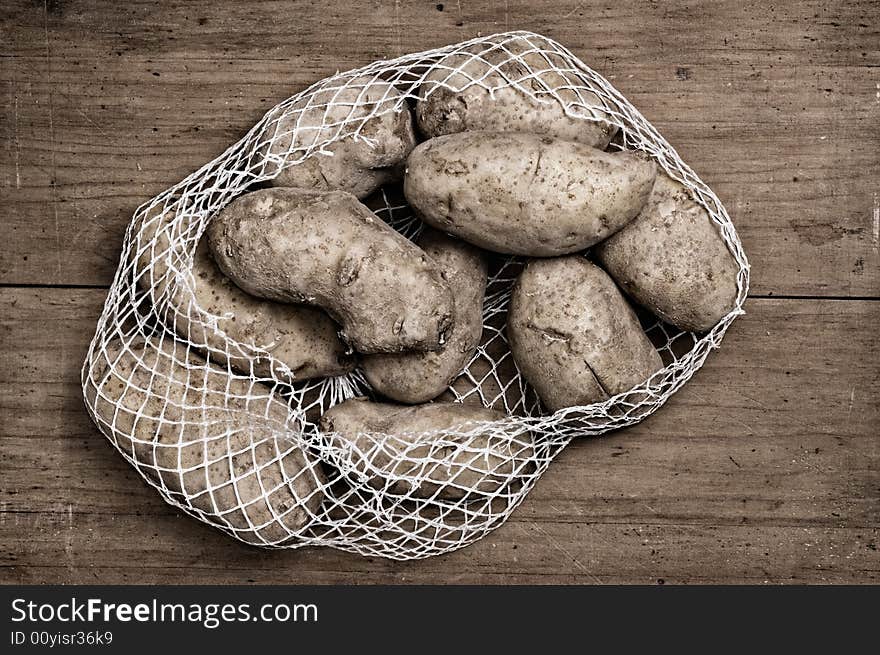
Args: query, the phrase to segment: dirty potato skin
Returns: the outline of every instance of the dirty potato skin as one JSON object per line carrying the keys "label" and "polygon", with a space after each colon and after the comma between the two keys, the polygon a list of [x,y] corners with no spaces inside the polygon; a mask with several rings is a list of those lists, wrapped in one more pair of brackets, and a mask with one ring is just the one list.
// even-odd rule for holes
{"label": "dirty potato skin", "polygon": [[266,388],[228,375],[225,371],[209,365],[181,343],[167,336],[149,341],[139,338],[126,347],[118,340],[106,345],[107,358],[95,366],[86,387],[87,404],[94,409],[94,420],[104,434],[124,452],[151,481],[166,488],[173,499],[205,515],[205,519],[221,528],[231,529],[240,539],[255,545],[282,544],[309,524],[320,507],[326,480],[319,464],[284,435],[301,428],[289,423],[287,407]]}
{"label": "dirty potato skin", "polygon": [[[289,383],[310,378],[342,375],[354,369],[355,359],[337,335],[338,325],[320,308],[263,300],[246,294],[219,270],[210,254],[207,239],[202,239],[196,249],[192,271],[196,304],[204,311],[217,317],[217,326],[222,334],[205,325],[204,320],[189,303],[175,317],[175,329],[182,338],[198,344],[204,344],[221,352],[229,351],[228,362],[239,371],[263,377],[275,377]],[[224,335],[235,342],[265,350],[288,367],[289,372],[276,365],[268,358],[227,345]],[[212,351],[211,359],[223,359]]]}
{"label": "dirty potato skin", "polygon": [[[342,130],[347,133],[355,130],[366,118],[357,141],[351,133],[329,145],[321,146],[321,150],[332,155],[314,152],[301,162],[283,169],[268,184],[273,186],[306,188],[316,190],[344,190],[362,199],[384,184],[400,179],[403,173],[402,164],[416,143],[410,110],[400,93],[389,83],[368,78],[354,78],[342,89],[339,81],[317,91],[310,101],[303,100],[289,108],[277,110],[279,120],[270,121],[258,140],[257,161],[281,159],[291,150],[294,159],[311,145],[318,145],[336,136],[343,121],[349,122]],[[374,110],[381,111],[391,108],[395,110],[368,118]]]}
{"label": "dirty potato skin", "polygon": [[596,258],[621,287],[637,302],[667,322],[683,330],[699,332],[708,331],[736,306],[738,265],[705,208],[696,203],[682,184],[661,172],[656,180],[648,203],[636,219],[593,249]]}
{"label": "dirty potato skin", "polygon": [[508,254],[549,257],[580,251],[608,237],[635,217],[647,201],[656,173],[656,164],[628,152],[607,153],[578,143],[522,133],[466,132],[436,138],[418,145],[408,158],[404,189],[407,200],[425,222],[485,249]]}
{"label": "dirty potato skin", "polygon": [[537,392],[545,406],[551,411],[603,401],[644,381],[663,367],[661,358],[643,331],[635,314],[608,275],[580,255],[561,258],[530,261],[514,286],[509,311],[507,332],[513,354],[521,372]]}
{"label": "dirty potato skin", "polygon": [[[534,47],[553,49],[543,38],[531,37],[511,40],[505,39],[504,46],[486,50],[486,44],[471,46],[466,53],[448,54],[429,72],[420,88],[421,99],[416,106],[416,119],[420,131],[429,138],[466,131],[478,130],[528,132],[579,142],[603,150],[617,132],[612,124],[567,115],[563,103],[590,106],[600,116],[606,116],[600,99],[593,93],[582,91],[580,96],[567,86],[581,87],[583,83],[560,70],[552,70],[555,64],[561,69],[569,67],[554,53],[526,52]],[[522,56],[525,63],[511,59],[511,52]],[[510,81],[516,81],[534,95],[512,85]],[[589,111],[582,110],[585,116],[590,116]],[[550,89],[557,89],[555,97]]]}
{"label": "dirty potato skin", "polygon": [[[355,359],[337,336],[338,326],[320,309],[305,306],[276,303],[251,296],[242,291],[218,269],[210,254],[206,237],[201,239],[193,256],[191,267],[195,307],[191,295],[176,278],[175,270],[189,269],[185,247],[172,248],[171,223],[175,215],[173,207],[164,211],[160,207],[149,211],[138,219],[138,241],[154,243],[152,248],[139,249],[137,283],[148,292],[157,316],[183,339],[193,344],[201,351],[211,349],[211,359],[218,364],[227,363],[243,374],[275,378],[288,383],[310,378],[339,375],[353,370]],[[242,348],[236,344],[268,350],[277,362]],[[209,326],[199,309],[216,317],[217,330]]]}
{"label": "dirty potato skin", "polygon": [[259,189],[235,200],[215,217],[207,230],[211,251],[220,269],[248,294],[281,302],[306,303],[322,307],[343,326],[339,336],[360,353],[399,352],[407,350],[436,350],[443,346],[453,318],[453,296],[439,270],[425,253],[378,218],[350,194],[341,191],[317,192],[285,188]]}
{"label": "dirty potato skin", "polygon": [[[506,417],[503,413],[477,406],[452,403],[436,403],[414,406],[375,403],[363,398],[355,398],[330,408],[321,419],[321,429],[339,449],[346,450],[354,447],[359,453],[352,453],[356,469],[364,475],[374,476],[369,483],[375,488],[425,498],[437,497],[450,500],[459,500],[471,494],[492,494],[500,491],[527,467],[533,455],[533,441],[530,433],[512,432],[492,435],[489,430],[479,429],[481,423],[498,421]],[[406,477],[412,476],[422,480],[414,489]]]}
{"label": "dirty potato skin", "polygon": [[482,312],[487,280],[487,261],[479,249],[435,230],[426,227],[416,242],[436,264],[454,291],[454,321],[443,349],[432,352],[411,352],[396,354],[378,354],[364,357],[362,365],[365,376],[375,391],[393,400],[410,404],[425,402],[439,396],[460,373],[474,355],[482,332]]}

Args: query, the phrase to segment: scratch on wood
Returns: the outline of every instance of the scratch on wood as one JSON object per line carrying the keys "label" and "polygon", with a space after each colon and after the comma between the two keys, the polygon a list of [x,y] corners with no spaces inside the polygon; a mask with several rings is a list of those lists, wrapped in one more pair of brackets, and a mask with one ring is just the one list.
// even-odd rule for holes
{"label": "scratch on wood", "polygon": [[579,2],[574,8],[562,17],[563,19],[571,17],[573,15],[578,11],[584,9],[583,3]]}
{"label": "scratch on wood", "polygon": [[400,10],[400,4],[399,0],[395,0],[394,27],[396,56],[402,56],[402,48],[400,24],[399,14]]}
{"label": "scratch on wood", "polygon": [[58,200],[57,195],[56,177],[57,173],[56,162],[56,152],[53,110],[53,89],[51,79],[51,64],[50,41],[48,26],[48,1],[44,0],[44,22],[46,65],[46,75],[48,83],[48,98],[50,151],[51,171],[51,187],[54,222],[54,232],[57,252],[59,253],[56,260],[58,281],[62,281],[61,259],[60,254],[62,250],[59,218],[57,204]]}
{"label": "scratch on wood", "polygon": [[767,406],[758,400],[746,394],[741,391],[736,391],[737,394],[751,401],[759,406],[764,409],[768,409]]}
{"label": "scratch on wood", "polygon": [[854,403],[854,395],[855,389],[854,386],[851,390],[850,399],[848,409],[847,417],[849,418],[852,412],[853,407]]}
{"label": "scratch on wood", "polygon": [[749,431],[749,435],[755,435],[754,431],[752,427],[746,423],[740,420],[733,418],[732,420],[736,423],[737,423],[744,427]]}
{"label": "scratch on wood", "polygon": [[880,196],[878,196],[878,192],[873,192],[873,199],[874,203],[873,212],[872,239],[872,248],[876,255],[880,249]]}
{"label": "scratch on wood", "polygon": [[[557,482],[553,476],[549,476],[544,479],[544,483],[555,488],[563,494],[567,493],[568,489],[562,485]],[[569,506],[575,513],[581,516],[584,516],[584,512],[577,503],[573,503]]]}
{"label": "scratch on wood", "polygon": [[[71,106],[73,106],[76,112],[80,114],[87,122],[94,126],[101,135],[109,139],[109,135],[82,110],[71,102]],[[69,102],[69,97],[64,94],[61,94],[63,98],[67,99]]]}
{"label": "scratch on wood", "polygon": [[74,529],[73,520],[72,504],[67,504],[67,513],[68,517],[67,528],[64,532],[64,549],[66,561],[66,567],[69,573],[73,573],[75,569],[75,551],[73,541],[73,533]]}
{"label": "scratch on wood", "polygon": [[14,83],[13,86],[13,97],[14,115],[13,128],[15,152],[15,166],[16,188],[21,189],[20,166],[20,155],[21,151],[18,126],[18,99],[17,94],[14,89]]}
{"label": "scratch on wood", "polygon": [[588,570],[580,561],[557,542],[552,536],[537,525],[537,523],[532,522],[531,524],[535,530],[547,538],[553,547],[569,558],[589,579],[597,584],[603,584],[602,580]]}

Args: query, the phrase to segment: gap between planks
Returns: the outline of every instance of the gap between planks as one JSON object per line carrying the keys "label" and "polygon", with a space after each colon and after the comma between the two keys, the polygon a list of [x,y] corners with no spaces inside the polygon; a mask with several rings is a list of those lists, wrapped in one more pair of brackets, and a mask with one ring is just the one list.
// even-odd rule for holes
{"label": "gap between planks", "polygon": [[[807,295],[771,294],[748,294],[747,298],[757,300],[786,300],[805,301],[812,300],[835,301],[866,301],[871,302],[880,301],[880,296],[856,296],[834,295]],[[32,283],[0,283],[0,289],[58,289],[63,290],[68,289],[75,290],[79,289],[94,290],[109,290],[111,286],[100,284],[54,284]]]}

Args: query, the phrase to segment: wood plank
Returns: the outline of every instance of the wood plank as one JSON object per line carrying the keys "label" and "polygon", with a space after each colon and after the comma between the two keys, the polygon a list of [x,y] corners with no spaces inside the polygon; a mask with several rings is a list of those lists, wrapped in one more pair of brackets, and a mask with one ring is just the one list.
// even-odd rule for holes
{"label": "wood plank", "polygon": [[466,549],[425,561],[407,562],[361,559],[325,549],[263,552],[237,544],[222,544],[212,535],[197,532],[185,519],[166,515],[146,522],[144,517],[122,516],[113,518],[61,513],[52,517],[8,517],[2,527],[13,532],[0,568],[5,583],[225,584],[437,584],[502,584],[813,583],[867,583],[880,578],[876,550],[879,530],[734,526],[718,528],[682,525],[664,526],[624,522],[538,525],[512,520],[486,539]]}
{"label": "wood plank", "polygon": [[[579,441],[566,449],[507,524],[478,543],[460,552],[419,562],[397,563],[349,555],[328,549],[266,552],[241,545],[167,506],[108,445],[86,417],[79,391],[78,371],[105,294],[101,289],[0,289],[0,453],[4,482],[0,495],[0,577],[9,582],[402,582],[458,581],[479,583],[574,582],[866,582],[880,580],[880,442],[877,438],[880,346],[875,338],[880,301],[754,299],[701,371],[652,418],[627,430],[596,439]],[[64,330],[35,330],[38,325],[64,325]]]}
{"label": "wood plank", "polygon": [[841,3],[800,2],[773,8],[756,1],[646,3],[629,1],[591,10],[576,2],[445,3],[443,12],[432,2],[351,4],[301,3],[214,3],[194,2],[77,3],[4,3],[1,111],[11,119],[0,123],[0,173],[9,246],[0,251],[0,283],[105,285],[112,278],[125,225],[136,206],[223,151],[275,103],[332,71],[508,28],[532,29],[557,39],[606,76],[643,111],[726,203],[753,264],[753,294],[880,297],[880,201],[876,181],[880,163],[880,100],[875,72],[880,64],[880,7],[870,1]]}

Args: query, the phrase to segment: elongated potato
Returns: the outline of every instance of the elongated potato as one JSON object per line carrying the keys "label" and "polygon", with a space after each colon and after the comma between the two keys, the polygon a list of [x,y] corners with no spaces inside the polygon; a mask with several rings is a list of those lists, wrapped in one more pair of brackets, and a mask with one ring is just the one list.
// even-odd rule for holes
{"label": "elongated potato", "polygon": [[481,247],[503,253],[536,256],[554,256],[580,251],[606,238],[635,217],[647,201],[656,173],[655,163],[626,152],[608,153],[577,143],[522,133],[467,132],[435,138],[416,147],[408,158],[404,189],[407,200],[424,222]]}
{"label": "elongated potato", "polygon": [[386,488],[395,493],[409,493],[424,498],[462,499],[472,494],[495,494],[529,468],[534,451],[531,433],[514,433],[512,428],[483,425],[504,418],[503,413],[481,407],[452,403],[436,403],[414,406],[374,403],[362,398],[356,398],[332,407],[321,418],[321,429],[329,435],[334,445],[350,454],[355,471],[370,478],[369,484],[378,489]]}
{"label": "elongated potato", "polygon": [[444,343],[453,319],[453,296],[439,270],[425,253],[370,212],[350,194],[338,191],[321,193],[287,188],[271,188],[253,192],[236,199],[214,218],[207,231],[212,253],[221,270],[245,291],[255,296],[283,302],[319,305],[342,325],[341,338],[361,353],[394,352],[417,349],[438,350]]}
{"label": "elongated potato", "polygon": [[[337,335],[339,327],[325,312],[315,307],[274,302],[253,297],[241,290],[218,269],[210,254],[206,238],[197,246],[193,266],[194,289],[196,301],[201,309],[217,317],[217,327],[230,338],[239,343],[264,349],[290,369],[289,373],[279,366],[275,368],[275,376],[290,383],[309,378],[341,375],[354,369],[355,359]],[[175,329],[181,337],[222,350],[226,347],[223,335],[204,325],[204,319],[194,317],[195,311],[189,304],[185,313],[176,314]],[[252,366],[254,374],[269,378],[272,374],[271,359],[231,348],[228,359],[231,365],[249,375]]]}
{"label": "elongated potato", "polygon": [[[415,144],[411,113],[401,94],[388,82],[362,77],[353,80],[343,87],[340,81],[328,82],[311,97],[277,111],[277,120],[271,121],[260,138],[258,157],[277,160],[291,152],[293,157],[312,145],[318,145],[336,136],[340,132],[353,132],[363,123],[357,139],[350,134],[312,154],[299,163],[283,169],[269,184],[273,186],[297,187],[323,191],[344,190],[362,199],[381,186],[402,176],[402,163]],[[381,115],[369,117],[373,111],[381,111],[387,108],[395,109]]]}
{"label": "elongated potato", "polygon": [[134,461],[141,473],[168,491],[173,499],[196,511],[213,524],[233,531],[241,540],[258,545],[282,543],[312,521],[322,501],[325,478],[319,464],[285,436],[302,428],[297,422],[289,422],[287,407],[262,385],[252,385],[208,364],[184,345],[168,337],[146,340],[139,338],[125,346],[117,340],[107,345],[104,365],[96,366],[86,390],[87,404],[94,409],[93,419],[104,434]]}
{"label": "elongated potato", "polygon": [[644,381],[663,366],[661,358],[643,331],[635,314],[608,275],[582,257],[577,255],[562,258],[530,261],[516,282],[510,303],[507,331],[512,351],[521,372],[537,392],[545,406],[552,411],[571,406],[578,406],[603,401]]}
{"label": "elongated potato", "polygon": [[[565,105],[587,117],[607,117],[601,100],[593,93],[582,89],[583,82],[563,70],[570,68],[543,38],[519,38],[498,37],[495,47],[480,44],[469,47],[466,52],[448,55],[438,62],[427,75],[420,89],[421,100],[416,104],[416,118],[420,131],[430,138],[459,132],[479,130],[527,132],[580,142],[601,149],[606,147],[616,132],[616,127],[606,122],[589,120],[566,114]],[[521,55],[521,60],[514,59],[512,55]],[[550,52],[536,52],[537,47]],[[520,84],[525,90],[511,84]]]}
{"label": "elongated potato", "polygon": [[695,202],[682,184],[662,172],[657,178],[647,204],[638,217],[618,232],[594,248],[596,258],[621,287],[637,302],[667,322],[684,330],[700,332],[709,330],[734,307],[736,302],[738,265],[705,208]]}
{"label": "elongated potato", "polygon": [[474,355],[482,332],[482,313],[487,277],[487,261],[478,249],[442,233],[426,228],[419,238],[417,243],[436,264],[455,293],[453,325],[443,349],[432,352],[408,352],[397,354],[377,354],[364,357],[362,365],[365,377],[376,391],[393,400],[410,404],[425,402],[439,396],[460,373]]}
{"label": "elongated potato", "polygon": [[[210,254],[206,237],[197,246],[191,265],[194,298],[197,308],[175,272],[189,267],[184,247],[172,248],[171,224],[175,211],[153,210],[139,220],[139,240],[153,243],[153,247],[141,250],[137,262],[139,271],[138,284],[148,292],[156,315],[180,336],[203,352],[210,348],[212,361],[228,364],[243,373],[276,378],[288,383],[309,378],[340,375],[353,369],[355,360],[337,335],[338,326],[319,308],[277,303],[250,296],[242,291],[218,269]],[[257,355],[247,347],[262,348],[287,367],[274,365],[269,358]],[[208,324],[208,319],[198,309],[216,316],[216,329]]]}

